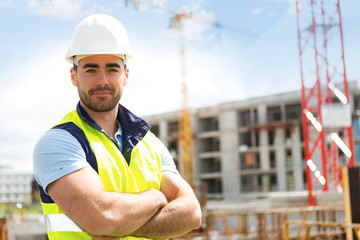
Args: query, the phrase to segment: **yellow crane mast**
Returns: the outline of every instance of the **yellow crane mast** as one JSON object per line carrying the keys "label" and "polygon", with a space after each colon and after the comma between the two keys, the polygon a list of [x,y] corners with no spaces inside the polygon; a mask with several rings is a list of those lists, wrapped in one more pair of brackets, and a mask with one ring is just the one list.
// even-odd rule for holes
{"label": "yellow crane mast", "polygon": [[181,67],[181,73],[183,104],[183,108],[180,114],[179,119],[179,137],[180,159],[180,170],[182,174],[185,179],[190,185],[194,185],[193,180],[192,155],[193,149],[193,140],[191,124],[191,112],[189,107],[188,96],[188,91],[186,79],[186,64],[185,53],[186,55],[185,46],[185,40],[183,30],[182,22],[183,18],[191,18],[191,14],[180,13],[176,13],[173,18],[172,22],[179,31],[180,35],[180,45]]}

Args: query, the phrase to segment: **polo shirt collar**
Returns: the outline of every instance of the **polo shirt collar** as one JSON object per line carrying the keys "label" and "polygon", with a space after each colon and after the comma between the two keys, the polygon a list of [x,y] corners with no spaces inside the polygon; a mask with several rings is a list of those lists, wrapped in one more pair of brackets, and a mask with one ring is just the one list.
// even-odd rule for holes
{"label": "polo shirt collar", "polygon": [[[120,104],[118,104],[118,112],[117,119],[121,126],[122,130],[123,139],[127,136],[136,136],[142,138],[147,132],[151,128],[150,126],[146,121],[139,117],[134,114],[126,108]],[[104,131],[89,115],[79,102],[76,108],[79,115],[79,116],[91,126],[98,130],[102,132],[104,132]]]}

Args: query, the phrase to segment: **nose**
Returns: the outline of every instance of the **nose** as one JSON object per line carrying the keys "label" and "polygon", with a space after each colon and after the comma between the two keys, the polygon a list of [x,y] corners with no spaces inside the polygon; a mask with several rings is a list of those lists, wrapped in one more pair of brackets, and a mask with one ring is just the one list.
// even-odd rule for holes
{"label": "nose", "polygon": [[99,85],[103,85],[101,86],[108,84],[108,81],[107,76],[105,70],[100,70],[97,77],[97,84]]}

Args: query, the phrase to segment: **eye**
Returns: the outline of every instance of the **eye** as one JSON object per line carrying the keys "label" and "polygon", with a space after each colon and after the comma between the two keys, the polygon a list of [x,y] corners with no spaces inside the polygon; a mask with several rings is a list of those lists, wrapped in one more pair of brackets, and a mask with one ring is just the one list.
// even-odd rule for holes
{"label": "eye", "polygon": [[89,73],[96,73],[96,70],[94,69],[88,69],[84,72]]}
{"label": "eye", "polygon": [[107,70],[109,71],[107,72],[118,72],[120,71],[116,68],[111,68]]}

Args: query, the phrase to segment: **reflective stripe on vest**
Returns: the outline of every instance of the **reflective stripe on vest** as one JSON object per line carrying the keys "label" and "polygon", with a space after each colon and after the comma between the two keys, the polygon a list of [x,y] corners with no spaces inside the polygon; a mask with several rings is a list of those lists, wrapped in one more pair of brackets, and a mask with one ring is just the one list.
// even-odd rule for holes
{"label": "reflective stripe on vest", "polygon": [[48,233],[49,232],[82,232],[83,230],[65,214],[48,214],[50,215],[45,215],[45,220]]}
{"label": "reflective stripe on vest", "polygon": [[[71,122],[78,126],[84,133],[90,144],[97,159],[98,171],[99,176],[103,184],[105,191],[121,192],[126,193],[135,193],[145,191],[152,188],[160,190],[161,176],[161,153],[159,140],[149,131],[144,137],[133,149],[131,153],[130,167],[120,151],[113,141],[103,133],[92,127],[79,116],[76,109],[64,117],[60,124]],[[63,212],[56,203],[42,203],[46,223],[49,240],[61,240],[65,239],[88,240],[92,238],[84,231]],[[135,237],[127,236],[120,239],[142,239]]]}

